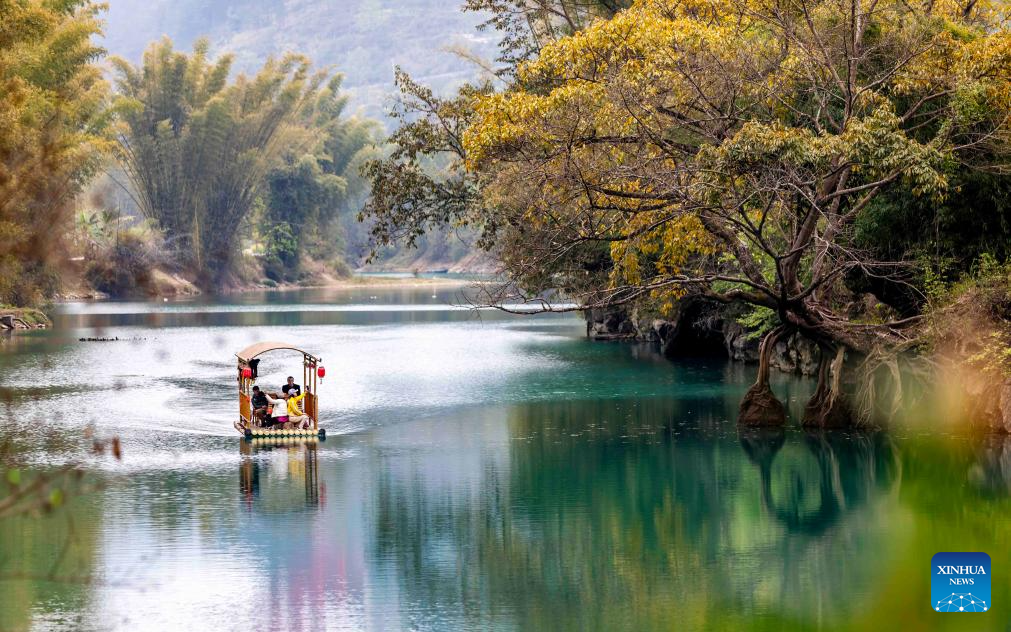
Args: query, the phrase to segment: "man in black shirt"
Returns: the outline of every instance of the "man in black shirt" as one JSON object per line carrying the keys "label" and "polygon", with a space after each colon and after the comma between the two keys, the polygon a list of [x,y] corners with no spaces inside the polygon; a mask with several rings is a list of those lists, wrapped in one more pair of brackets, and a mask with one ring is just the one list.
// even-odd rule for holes
{"label": "man in black shirt", "polygon": [[288,376],[286,384],[282,386],[282,393],[288,393],[292,396],[296,396],[301,395],[301,386],[295,383],[293,376]]}
{"label": "man in black shirt", "polygon": [[268,402],[265,395],[258,386],[253,386],[252,390],[251,403],[254,419],[258,420],[262,426],[264,418],[267,418],[267,412]]}

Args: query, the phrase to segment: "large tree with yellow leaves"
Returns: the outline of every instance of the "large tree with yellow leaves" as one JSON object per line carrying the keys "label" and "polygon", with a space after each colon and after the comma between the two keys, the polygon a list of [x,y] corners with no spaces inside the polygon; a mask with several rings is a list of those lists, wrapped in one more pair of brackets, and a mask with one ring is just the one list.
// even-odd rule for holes
{"label": "large tree with yellow leaves", "polygon": [[[515,84],[507,91],[479,97],[462,140],[467,166],[502,226],[503,260],[516,283],[510,301],[529,298],[553,285],[576,289],[582,306],[613,305],[648,297],[664,302],[691,292],[720,302],[741,302],[773,310],[780,325],[764,340],[759,379],[742,404],[743,423],[783,423],[784,410],[768,388],[768,355],[777,336],[797,330],[823,347],[819,387],[807,411],[807,424],[843,424],[852,417],[838,386],[843,351],[870,354],[906,344],[917,317],[855,323],[842,311],[850,296],[842,280],[849,274],[887,275],[903,267],[902,261],[884,261],[859,248],[852,231],[861,213],[880,196],[894,193],[939,201],[954,193],[949,182],[960,169],[1002,169],[1008,145],[1011,104],[1011,39],[1004,5],[973,1],[909,3],[893,0],[639,0],[629,9],[543,48],[537,57],[519,67]],[[607,253],[606,281],[586,284],[578,278],[593,276],[592,258]]]}

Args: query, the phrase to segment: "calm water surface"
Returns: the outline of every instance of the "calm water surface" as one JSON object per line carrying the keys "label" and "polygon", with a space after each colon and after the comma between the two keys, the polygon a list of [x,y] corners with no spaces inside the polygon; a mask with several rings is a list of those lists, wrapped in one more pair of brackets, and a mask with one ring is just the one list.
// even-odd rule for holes
{"label": "calm water surface", "polygon": [[[105,303],[64,305],[55,331],[6,338],[0,352],[0,428],[11,462],[34,471],[83,462],[91,490],[52,516],[0,522],[0,630],[379,630],[1010,629],[1011,441],[950,436],[917,426],[872,433],[737,432],[733,417],[754,370],[712,360],[671,363],[638,346],[586,342],[583,323],[575,316],[518,317],[452,307],[464,301],[456,289],[354,289],[244,295],[225,302]],[[235,434],[234,351],[264,338],[286,340],[322,356],[328,373],[319,390],[328,440],[317,447],[251,447]],[[944,550],[988,552],[993,559],[993,609],[969,620],[929,609],[929,558]],[[298,367],[299,356],[273,354],[262,361],[260,383],[277,387]],[[775,387],[797,412],[813,385],[779,375]],[[122,438],[123,460],[90,453],[88,434]],[[79,337],[119,338],[111,342],[78,342]]]}

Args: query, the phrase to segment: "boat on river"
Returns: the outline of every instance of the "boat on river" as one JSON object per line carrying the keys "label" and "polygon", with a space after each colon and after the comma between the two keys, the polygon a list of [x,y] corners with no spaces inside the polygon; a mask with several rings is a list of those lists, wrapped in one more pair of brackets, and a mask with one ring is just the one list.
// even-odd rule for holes
{"label": "boat on river", "polygon": [[[254,442],[273,442],[326,440],[326,430],[319,428],[318,420],[319,406],[317,391],[318,380],[323,379],[325,375],[322,359],[293,345],[282,342],[258,342],[236,353],[238,376],[239,420],[233,425],[248,440]],[[255,416],[252,404],[252,389],[258,377],[258,366],[263,353],[286,351],[296,352],[302,355],[304,396],[302,400],[305,415],[309,420],[310,424],[308,428],[291,428],[263,427]]]}

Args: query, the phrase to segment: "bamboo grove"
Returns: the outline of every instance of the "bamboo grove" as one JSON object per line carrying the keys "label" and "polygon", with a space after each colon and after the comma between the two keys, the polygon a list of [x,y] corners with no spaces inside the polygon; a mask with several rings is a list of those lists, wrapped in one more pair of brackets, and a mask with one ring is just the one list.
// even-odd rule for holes
{"label": "bamboo grove", "polygon": [[97,5],[81,1],[45,2],[23,2],[16,0],[0,0],[0,203],[0,303],[31,304],[42,300],[58,286],[59,260],[54,256],[66,231],[73,199],[97,168],[102,155],[112,148],[107,136],[106,85],[95,62],[102,52],[90,40],[100,29]]}
{"label": "bamboo grove", "polygon": [[[110,292],[140,290],[137,277],[148,279],[153,265],[193,277],[204,290],[215,291],[243,281],[239,277],[297,280],[302,262],[310,256],[334,261],[342,239],[339,215],[351,216],[349,196],[359,191],[357,167],[378,141],[376,124],[345,115],[346,98],[340,91],[341,75],[314,69],[309,59],[295,53],[269,60],[254,74],[235,73],[230,55],[210,56],[208,42],[198,40],[191,53],[177,51],[167,38],[151,44],[139,66],[118,58],[107,59],[95,43],[101,35],[103,5],[86,0],[1,0],[0,5],[0,225],[0,303],[37,306],[61,290],[62,276],[75,276],[66,255],[82,225],[91,246],[84,250],[85,276],[96,287]],[[89,189],[113,186],[126,192],[135,215],[122,230],[119,214],[100,207],[90,214],[77,210],[90,198],[102,198]],[[114,231],[94,228],[115,215]],[[259,248],[259,261],[249,257]]]}
{"label": "bamboo grove", "polygon": [[373,141],[369,126],[341,117],[346,99],[339,93],[340,77],[312,71],[310,60],[294,53],[277,60],[268,60],[255,76],[239,75],[233,83],[228,82],[232,58],[226,55],[212,62],[207,58],[207,41],[198,41],[191,55],[175,51],[170,41],[164,40],[149,47],[139,68],[122,59],[113,59],[118,75],[116,108],[123,123],[117,136],[126,171],[137,193],[142,211],[178,241],[176,247],[191,257],[189,264],[201,275],[203,282],[211,287],[233,271],[244,220],[249,222],[255,203],[263,196],[270,204],[265,222],[265,237],[276,237],[279,222],[285,235],[296,241],[307,220],[320,220],[318,206],[335,207],[346,185],[341,175],[356,152]]}

